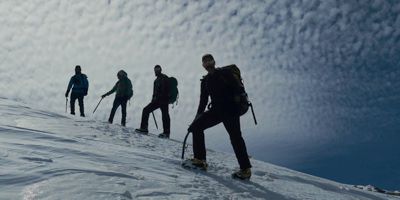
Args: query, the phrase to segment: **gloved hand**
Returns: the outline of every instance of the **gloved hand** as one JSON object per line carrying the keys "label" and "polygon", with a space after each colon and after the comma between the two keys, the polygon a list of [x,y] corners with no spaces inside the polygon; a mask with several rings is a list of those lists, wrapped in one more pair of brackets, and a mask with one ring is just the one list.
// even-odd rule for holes
{"label": "gloved hand", "polygon": [[196,121],[199,117],[200,119],[200,116],[203,114],[196,114],[195,118],[191,124],[190,125],[188,129],[188,132],[193,132],[193,125]]}
{"label": "gloved hand", "polygon": [[104,94],[101,96],[103,98],[107,96],[108,95]]}
{"label": "gloved hand", "polygon": [[69,93],[70,92],[66,92],[65,95],[65,97],[68,97]]}
{"label": "gloved hand", "polygon": [[200,114],[196,114],[196,115],[193,121],[195,121],[202,115]]}
{"label": "gloved hand", "polygon": [[190,124],[190,125],[187,130],[187,132],[193,132],[193,126],[192,125],[194,124]]}

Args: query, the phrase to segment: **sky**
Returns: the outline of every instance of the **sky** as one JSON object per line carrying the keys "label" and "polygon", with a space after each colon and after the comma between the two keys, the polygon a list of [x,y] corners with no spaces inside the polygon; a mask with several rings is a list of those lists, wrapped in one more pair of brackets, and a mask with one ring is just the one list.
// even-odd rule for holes
{"label": "sky", "polygon": [[[307,0],[233,1],[202,1],[108,0],[100,1],[78,0],[63,1],[49,0],[9,0],[0,2],[0,44],[0,82],[1,96],[25,102],[50,111],[65,112],[65,90],[76,65],[81,65],[90,82],[89,95],[85,98],[86,114],[101,121],[107,121],[112,104],[113,96],[104,100],[93,116],[92,111],[103,94],[111,89],[117,80],[116,73],[121,69],[126,70],[134,85],[134,96],[128,109],[127,126],[138,127],[142,109],[151,99],[154,76],[153,67],[157,64],[162,65],[164,74],[178,78],[180,94],[179,104],[170,110],[173,138],[182,139],[195,114],[199,99],[201,77],[206,74],[201,65],[201,56],[206,53],[214,54],[218,67],[234,63],[240,67],[247,92],[254,105],[259,124],[255,127],[250,113],[241,118],[243,135],[251,155],[256,158],[305,172],[348,183],[373,184],[391,189],[400,187],[400,175],[398,170],[400,163],[399,147],[396,143],[400,138],[400,78],[400,28],[400,2],[377,0],[373,1]],[[227,134],[221,125],[207,131],[207,147],[228,152],[232,152]],[[151,130],[157,133],[154,124],[150,122]],[[119,122],[120,116],[118,111],[114,122]],[[161,116],[158,110],[156,116],[161,124]]]}

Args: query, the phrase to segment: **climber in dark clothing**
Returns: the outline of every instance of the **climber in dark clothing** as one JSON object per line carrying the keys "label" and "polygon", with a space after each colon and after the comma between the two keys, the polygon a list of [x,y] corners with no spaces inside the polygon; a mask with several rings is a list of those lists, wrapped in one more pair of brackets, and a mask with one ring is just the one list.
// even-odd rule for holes
{"label": "climber in dark clothing", "polygon": [[[246,146],[242,136],[240,125],[240,116],[237,104],[238,101],[237,96],[239,88],[236,84],[240,84],[233,74],[219,68],[215,68],[215,61],[211,54],[207,54],[202,57],[203,67],[209,72],[201,81],[201,90],[200,101],[195,119],[190,126],[188,131],[193,133],[193,146],[194,158],[186,161],[192,165],[199,167],[202,169],[207,169],[206,156],[206,152],[204,134],[204,130],[214,126],[222,122],[229,135],[235,154],[240,166],[240,170],[232,175],[242,179],[248,179],[251,175],[251,166],[247,152]],[[209,110],[205,111],[210,96],[211,100],[211,107]]]}
{"label": "climber in dark clothing", "polygon": [[159,137],[164,138],[169,138],[170,134],[170,119],[168,107],[169,103],[169,85],[168,76],[161,73],[162,70],[160,65],[156,65],[154,68],[154,71],[157,78],[154,82],[152,101],[143,109],[140,128],[136,130],[136,132],[148,134],[148,121],[150,113],[159,108],[160,108],[162,113],[163,129],[163,133],[159,134]]}
{"label": "climber in dark clothing", "polygon": [[84,96],[86,96],[88,92],[89,83],[86,75],[81,73],[81,68],[78,64],[75,68],[75,75],[71,77],[71,78],[69,82],[67,90],[64,97],[68,97],[70,91],[72,87],[72,90],[70,100],[70,104],[71,114],[75,116],[75,102],[78,98],[78,101],[80,109],[80,116],[85,117],[84,110],[84,104],[83,99],[84,101]]}
{"label": "climber in dark clothing", "polygon": [[132,84],[125,71],[121,70],[117,73],[118,80],[119,79],[115,85],[110,91],[103,95],[102,94],[102,98],[112,94],[112,93],[116,92],[116,95],[114,100],[113,105],[109,118],[108,122],[113,124],[113,119],[116,111],[119,106],[121,106],[122,116],[121,121],[121,125],[124,126],[126,125],[126,109],[128,100],[133,96],[133,89]]}

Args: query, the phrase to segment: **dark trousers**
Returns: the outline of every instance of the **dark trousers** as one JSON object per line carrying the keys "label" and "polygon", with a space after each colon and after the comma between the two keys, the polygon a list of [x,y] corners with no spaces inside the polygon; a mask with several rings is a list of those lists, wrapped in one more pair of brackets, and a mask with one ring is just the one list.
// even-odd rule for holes
{"label": "dark trousers", "polygon": [[84,116],[84,102],[83,104],[84,95],[82,94],[72,92],[71,95],[70,100],[70,104],[71,114],[75,114],[75,102],[78,98],[79,108],[80,106],[80,112],[81,116]]}
{"label": "dark trousers", "polygon": [[170,124],[169,107],[168,103],[163,104],[155,102],[151,102],[143,109],[141,123],[141,129],[148,129],[148,122],[150,113],[159,108],[161,109],[162,115],[163,129],[163,133],[169,136],[170,132]]}
{"label": "dark trousers", "polygon": [[241,169],[251,168],[251,166],[247,152],[246,146],[240,130],[240,116],[235,114],[231,115],[222,115],[218,112],[214,110],[208,110],[199,116],[191,125],[189,129],[193,134],[193,147],[194,157],[201,160],[206,160],[206,150],[205,145],[204,130],[211,127],[216,125],[222,122],[229,135],[232,146]]}
{"label": "dark trousers", "polygon": [[128,98],[126,97],[115,97],[113,104],[113,106],[108,120],[111,124],[113,121],[113,120],[115,113],[119,106],[121,106],[122,116],[121,121],[121,125],[124,126],[126,125],[126,110]]}

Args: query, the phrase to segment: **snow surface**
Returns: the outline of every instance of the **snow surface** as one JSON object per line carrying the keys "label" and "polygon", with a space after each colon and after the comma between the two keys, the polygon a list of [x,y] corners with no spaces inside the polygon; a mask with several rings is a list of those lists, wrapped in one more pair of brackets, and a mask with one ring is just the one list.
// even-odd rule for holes
{"label": "snow surface", "polygon": [[253,169],[253,175],[251,181],[241,181],[230,179],[230,173],[237,167],[236,158],[232,155],[208,150],[210,168],[207,172],[183,169],[180,165],[181,141],[160,139],[153,135],[143,135],[134,133],[133,128],[111,125],[88,118],[82,118],[35,109],[25,104],[6,99],[0,97],[0,199],[21,199],[25,200],[42,199],[184,199],[323,199],[337,199],[350,200],[371,199],[378,200],[398,198],[361,190],[348,185],[338,183],[294,171],[252,159]]}

